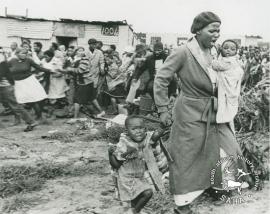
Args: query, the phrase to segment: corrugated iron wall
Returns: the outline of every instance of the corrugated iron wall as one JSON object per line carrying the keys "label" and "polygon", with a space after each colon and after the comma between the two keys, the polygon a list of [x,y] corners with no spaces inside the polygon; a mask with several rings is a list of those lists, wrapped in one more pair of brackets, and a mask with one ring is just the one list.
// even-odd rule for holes
{"label": "corrugated iron wall", "polygon": [[[54,21],[34,21],[28,20],[26,21],[0,17],[0,28],[1,26],[0,35],[0,46],[8,47],[13,42],[21,43],[21,37],[28,38],[30,39],[32,43],[36,41],[40,41],[43,45],[45,51],[51,44],[51,43],[56,41],[56,38],[53,33],[54,31]],[[122,52],[126,46],[132,45],[132,41],[134,36],[128,25],[119,25],[119,31],[118,35],[112,36],[103,35],[101,31],[102,29],[102,25],[85,24],[85,30],[84,37],[77,37],[77,44],[80,46],[88,47],[88,41],[90,38],[94,38],[104,43],[104,47],[105,49],[112,44],[116,45],[119,52]]]}
{"label": "corrugated iron wall", "polygon": [[34,21],[19,21],[21,20],[8,19],[7,22],[7,36],[10,37],[15,37],[13,36],[22,37],[36,39],[47,39],[47,40],[51,39],[53,31],[53,22],[49,21],[40,22]]}

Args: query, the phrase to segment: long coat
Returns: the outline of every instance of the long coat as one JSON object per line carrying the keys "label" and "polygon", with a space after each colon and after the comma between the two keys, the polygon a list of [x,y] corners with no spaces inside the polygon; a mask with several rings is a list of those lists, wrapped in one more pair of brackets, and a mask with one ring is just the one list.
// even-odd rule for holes
{"label": "long coat", "polygon": [[[192,38],[187,44],[182,46],[169,56],[161,68],[156,75],[154,85],[154,93],[155,101],[159,112],[165,112],[169,103],[168,94],[168,86],[174,75],[176,73],[181,80],[182,84],[181,92],[175,103],[173,114],[173,121],[168,149],[174,161],[170,165],[170,186],[172,194],[183,194],[194,191],[208,189],[210,186],[221,187],[222,178],[220,165],[216,165],[220,157],[220,148],[222,148],[226,153],[234,158],[236,166],[240,164],[242,169],[246,167],[241,159],[237,159],[237,155],[241,155],[241,151],[234,134],[228,123],[220,124],[216,123],[217,98],[214,94],[206,63],[201,50],[196,39]],[[214,185],[211,181],[211,170],[216,169],[214,177]]]}
{"label": "long coat", "polygon": [[[86,53],[86,55],[89,59],[90,65],[90,74],[92,79],[94,83],[94,87],[97,88],[101,73],[104,69],[104,58],[103,54],[100,50],[96,49],[95,49],[93,53],[90,51]],[[103,79],[105,79],[104,77]]]}

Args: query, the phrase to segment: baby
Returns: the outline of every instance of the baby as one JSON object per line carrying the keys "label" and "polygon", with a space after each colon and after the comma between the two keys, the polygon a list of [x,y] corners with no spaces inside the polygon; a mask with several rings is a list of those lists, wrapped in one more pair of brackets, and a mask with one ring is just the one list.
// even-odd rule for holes
{"label": "baby", "polygon": [[212,64],[212,69],[217,71],[218,98],[218,103],[217,118],[216,116],[217,123],[221,123],[232,122],[238,110],[240,92],[241,86],[241,82],[244,72],[237,58],[237,54],[238,46],[236,42],[232,40],[227,40],[222,43],[221,49],[221,56],[218,60],[214,60]]}
{"label": "baby", "polygon": [[[159,172],[158,166],[148,165],[149,162],[153,163],[153,161],[149,161],[152,157],[155,162],[155,158],[153,153],[151,149],[147,149],[154,144],[151,140],[153,132],[147,132],[144,123],[143,119],[136,115],[128,117],[125,122],[127,133],[122,133],[119,141],[115,149],[109,148],[109,158],[111,166],[116,169],[118,174],[117,179],[117,185],[119,193],[120,199],[123,202],[130,202],[131,208],[126,213],[135,214],[139,214],[144,207],[151,198],[153,194],[153,187],[147,178],[150,178],[149,173],[151,174],[155,167],[155,175],[157,171]],[[159,176],[154,176],[154,183],[160,187],[160,183],[157,180]],[[160,174],[160,179],[162,177]]]}

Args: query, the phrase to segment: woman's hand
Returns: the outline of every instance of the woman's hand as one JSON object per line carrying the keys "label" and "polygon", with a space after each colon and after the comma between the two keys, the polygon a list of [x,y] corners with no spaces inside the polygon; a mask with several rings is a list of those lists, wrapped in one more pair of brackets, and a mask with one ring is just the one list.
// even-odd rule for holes
{"label": "woman's hand", "polygon": [[170,126],[172,124],[172,120],[171,115],[169,112],[162,112],[160,115],[160,119],[162,124],[166,127]]}

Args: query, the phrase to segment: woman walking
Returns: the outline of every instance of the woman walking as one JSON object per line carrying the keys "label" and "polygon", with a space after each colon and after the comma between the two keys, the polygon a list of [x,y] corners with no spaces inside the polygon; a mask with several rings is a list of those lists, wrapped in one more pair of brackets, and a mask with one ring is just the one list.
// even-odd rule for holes
{"label": "woman walking", "polygon": [[49,83],[48,98],[51,104],[54,104],[57,100],[58,99],[65,98],[66,96],[66,91],[69,89],[64,76],[61,72],[59,72],[63,70],[63,66],[61,57],[62,53],[60,52],[55,52],[55,54],[51,51],[49,50],[44,52],[45,58],[43,62],[43,67],[44,67],[51,70],[50,79]]}
{"label": "woman walking", "polygon": [[[168,86],[174,75],[176,73],[181,80],[182,84],[181,92],[174,106],[173,119],[174,121],[172,125],[169,149],[174,162],[170,163],[170,188],[177,206],[174,213],[193,213],[189,206],[191,202],[205,190],[211,187],[222,188],[222,184],[223,174],[220,166],[215,166],[221,157],[230,156],[232,159],[234,170],[238,165],[238,168],[245,169],[245,164],[242,160],[237,159],[237,155],[241,155],[241,151],[234,134],[228,123],[216,123],[217,103],[217,95],[216,72],[210,69],[213,58],[210,51],[219,37],[221,21],[217,15],[211,12],[203,12],[194,18],[191,31],[195,36],[189,40],[187,44],[182,46],[170,55],[156,75],[154,84],[155,100],[160,116],[161,121],[165,125],[171,125],[171,117],[168,111],[169,100],[168,95]],[[211,181],[210,173],[215,169],[214,182]]]}
{"label": "woman walking", "polygon": [[49,116],[52,116],[58,100],[64,99],[69,88],[66,82],[65,77],[60,71],[64,70],[63,69],[62,58],[62,53],[59,51],[54,53],[50,50],[48,50],[44,52],[44,58],[42,61],[42,65],[43,67],[51,70],[49,77],[48,97],[49,103]]}
{"label": "woman walking", "polygon": [[68,72],[76,74],[77,84],[76,91],[75,89],[74,104],[74,118],[78,118],[79,114],[80,107],[83,105],[87,105],[88,103],[92,103],[96,108],[99,112],[99,114],[97,114],[97,117],[102,117],[105,113],[101,108],[98,103],[96,97],[96,89],[95,91],[93,80],[91,75],[89,71],[89,61],[88,57],[86,57],[85,53],[85,49],[82,47],[78,47],[76,51],[75,52],[74,67],[69,67],[65,70]]}
{"label": "woman walking", "polygon": [[[6,57],[2,48],[0,48],[0,102],[4,102],[8,105],[15,115],[16,119],[21,117],[26,123],[27,125],[26,129],[24,130],[25,132],[30,131],[32,131],[35,126],[37,125],[26,110],[23,107],[23,106],[17,103],[14,93],[14,89],[13,84],[14,86],[14,81],[11,75],[6,59]],[[15,123],[17,122],[16,120]]]}
{"label": "woman walking", "polygon": [[27,57],[27,50],[23,49],[18,49],[16,53],[18,58],[11,59],[8,63],[12,76],[15,81],[15,86],[14,84],[15,92],[15,96],[18,103],[23,104],[27,103],[31,104],[35,111],[36,119],[42,119],[42,105],[43,107],[42,101],[47,98],[47,94],[42,86],[38,81],[31,70],[32,67],[36,68],[37,70],[45,72],[49,72],[50,70],[44,68],[36,64],[32,59]]}

